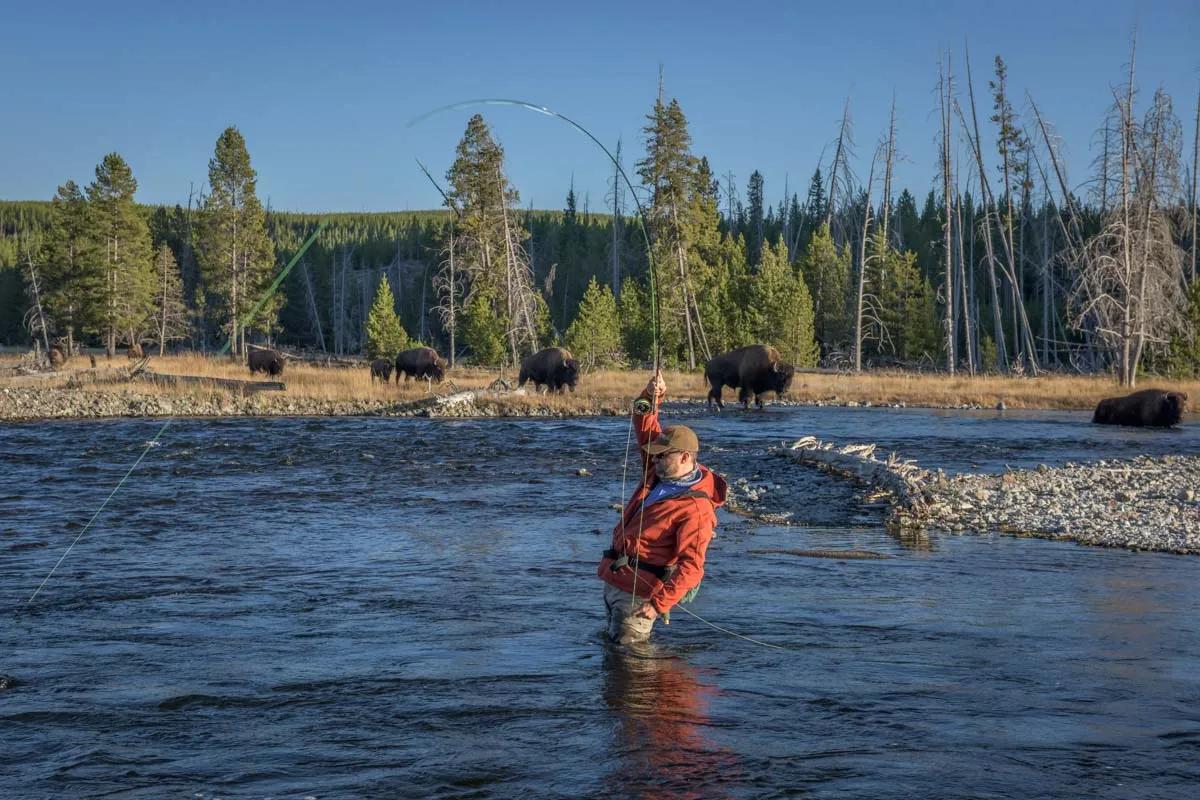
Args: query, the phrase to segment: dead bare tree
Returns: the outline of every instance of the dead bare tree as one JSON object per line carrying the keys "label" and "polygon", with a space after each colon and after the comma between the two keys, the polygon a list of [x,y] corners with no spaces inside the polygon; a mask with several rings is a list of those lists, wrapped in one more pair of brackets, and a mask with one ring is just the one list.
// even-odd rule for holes
{"label": "dead bare tree", "polygon": [[624,211],[624,203],[623,188],[620,177],[620,171],[622,144],[618,138],[615,153],[615,159],[611,193],[612,201],[611,242],[610,251],[611,267],[611,285],[614,296],[619,301],[621,286],[620,233]]}
{"label": "dead bare tree", "polygon": [[[1007,367],[1007,355],[995,267],[997,262],[994,250],[990,222],[987,221],[991,209],[990,196],[982,154],[971,72],[969,51],[965,57],[972,126],[974,134],[967,130],[966,134],[976,159],[976,170],[979,178],[981,194],[980,199],[985,214],[984,238],[990,290],[993,322],[993,333],[998,362],[997,367],[1004,371]],[[962,114],[959,110],[962,127],[966,130],[966,121],[961,119]]]}
{"label": "dead bare tree", "polygon": [[1136,383],[1139,364],[1147,344],[1162,344],[1183,327],[1184,253],[1175,241],[1167,209],[1177,196],[1182,131],[1166,93],[1158,91],[1140,127],[1133,114],[1135,49],[1133,49],[1124,96],[1115,96],[1111,116],[1120,134],[1120,205],[1104,221],[1104,227],[1084,245],[1071,295],[1074,327],[1095,329],[1098,343],[1115,363],[1121,384],[1132,388]]}
{"label": "dead bare tree", "polygon": [[301,261],[301,271],[305,281],[307,305],[310,320],[318,339],[322,352],[327,352],[319,312],[317,307],[309,269],[306,258]]}
{"label": "dead bare tree", "polygon": [[885,156],[885,169],[883,189],[882,212],[882,223],[881,228],[884,240],[890,244],[889,234],[892,188],[893,167],[896,153],[895,140],[895,92],[893,91],[889,122],[889,128]]}
{"label": "dead bare tree", "polygon": [[508,219],[508,204],[504,195],[505,179],[497,165],[497,185],[500,190],[500,205],[505,244],[505,265],[506,303],[508,326],[507,332],[514,366],[520,363],[521,344],[526,344],[531,352],[538,349],[537,327],[534,321],[536,314],[535,306],[537,294],[533,286],[534,280],[529,257],[519,242],[515,241],[515,233]]}
{"label": "dead bare tree", "polygon": [[455,367],[456,353],[456,340],[458,316],[461,310],[462,283],[455,260],[456,230],[452,220],[449,227],[446,247],[442,252],[446,255],[433,279],[434,287],[438,295],[438,303],[436,309],[443,327],[449,338],[449,362],[451,369]]}
{"label": "dead bare tree", "polygon": [[[836,142],[834,155],[830,170],[828,206],[825,221],[830,228],[836,242],[838,237],[833,227],[836,211],[838,193],[849,196],[853,183],[849,162],[853,155],[854,146],[852,125],[849,113],[849,97],[847,96]],[[842,237],[843,242],[848,237]]]}
{"label": "dead bare tree", "polygon": [[[864,318],[870,302],[866,292],[866,278],[868,267],[868,249],[867,245],[870,235],[870,226],[872,219],[872,193],[874,175],[879,150],[872,159],[868,180],[864,192],[863,219],[859,244],[859,264],[856,297],[854,353],[854,372],[862,372],[862,353],[864,338]],[[880,325],[881,339],[885,333],[882,329],[882,321],[876,312],[874,315],[876,323]],[[885,240],[884,247],[888,246]]]}
{"label": "dead bare tree", "polygon": [[953,101],[953,80],[950,56],[947,52],[944,71],[939,65],[939,114],[942,132],[940,170],[942,178],[945,218],[943,226],[944,242],[944,292],[946,308],[943,325],[946,347],[946,366],[949,374],[954,375],[956,367],[956,346],[955,302],[952,257],[952,220],[953,200],[951,187],[952,181],[951,136],[951,108]]}
{"label": "dead bare tree", "polygon": [[1191,249],[1190,280],[1194,283],[1197,277],[1197,251],[1198,247],[1197,202],[1198,170],[1200,170],[1200,92],[1198,92],[1194,133],[1193,156],[1191,170]]}
{"label": "dead bare tree", "polygon": [[26,327],[35,338],[40,332],[48,358],[50,352],[49,335],[49,321],[44,311],[41,299],[41,291],[39,278],[28,242],[25,241],[25,252],[30,283],[29,287],[34,301],[33,305],[26,314]]}

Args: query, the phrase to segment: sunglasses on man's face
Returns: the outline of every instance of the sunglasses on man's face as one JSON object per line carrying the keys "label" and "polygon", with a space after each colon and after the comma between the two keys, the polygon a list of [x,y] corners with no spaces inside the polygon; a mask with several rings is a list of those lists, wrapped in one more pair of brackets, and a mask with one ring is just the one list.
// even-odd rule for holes
{"label": "sunglasses on man's face", "polygon": [[652,456],[655,459],[664,458],[670,455],[684,452],[685,451],[673,450],[669,450],[663,452],[657,453]]}

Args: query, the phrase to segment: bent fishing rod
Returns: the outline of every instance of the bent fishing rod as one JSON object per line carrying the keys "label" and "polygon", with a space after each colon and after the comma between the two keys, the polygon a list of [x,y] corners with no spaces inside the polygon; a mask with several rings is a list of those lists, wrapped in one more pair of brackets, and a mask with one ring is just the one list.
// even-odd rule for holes
{"label": "bent fishing rod", "polygon": [[[506,106],[520,108],[560,120],[582,133],[601,150],[613,165],[628,189],[638,211],[637,217],[648,262],[651,293],[651,320],[653,347],[653,368],[656,375],[661,368],[658,308],[658,286],[655,262],[646,223],[647,216],[633,185],[619,161],[600,140],[579,122],[545,106],[522,100],[502,98],[480,98],[461,101],[436,108],[417,116],[408,122],[406,127],[410,128],[440,113],[481,105]],[[764,647],[785,650],[794,649],[765,642],[737,633],[712,622],[679,605],[679,609],[716,630]],[[420,161],[418,165],[455,213],[459,214],[458,209]],[[642,581],[652,586],[644,575],[639,575],[635,561],[632,603],[636,607],[638,585]],[[625,476],[629,459],[629,437],[627,437],[620,503],[624,509]],[[635,547],[640,547],[645,511],[644,503],[639,511],[639,526]],[[646,413],[650,408],[636,406],[630,412],[630,431],[632,435],[633,414]]]}

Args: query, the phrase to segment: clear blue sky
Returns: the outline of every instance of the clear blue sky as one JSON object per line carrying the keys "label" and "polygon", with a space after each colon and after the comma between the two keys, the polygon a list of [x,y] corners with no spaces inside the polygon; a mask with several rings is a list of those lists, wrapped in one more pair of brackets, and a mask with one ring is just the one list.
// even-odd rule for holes
{"label": "clear blue sky", "polygon": [[[932,1],[832,3],[688,2],[387,2],[15,3],[0,12],[4,30],[0,59],[5,113],[0,122],[0,199],[48,199],[65,179],[87,184],[100,157],[115,149],[130,162],[140,183],[138,200],[153,203],[186,202],[189,183],[204,184],[215,140],[225,125],[237,125],[248,140],[262,198],[278,209],[364,211],[437,207],[441,200],[415,166],[419,157],[441,181],[471,110],[451,111],[410,128],[407,121],[435,107],[479,96],[527,99],[575,118],[608,144],[624,139],[627,166],[641,155],[640,126],[654,99],[660,63],[665,71],[665,91],[683,104],[697,153],[708,156],[718,176],[732,170],[742,193],[753,169],[764,172],[769,201],[781,198],[786,175],[800,193],[836,130],[844,96],[850,98],[862,176],[895,91],[902,162],[896,178],[922,199],[936,170],[936,85],[939,54],[949,47],[961,73],[964,42],[970,46],[977,97],[984,96],[996,53],[1008,63],[1011,95],[1021,110],[1027,88],[1065,140],[1073,183],[1085,180],[1091,140],[1128,62],[1130,34],[1138,28],[1138,84],[1145,102],[1160,85],[1173,95],[1190,152],[1200,68],[1200,4],[1191,1],[945,3]],[[506,149],[509,173],[527,206],[561,208],[572,174],[580,198],[602,206],[608,171],[602,154],[575,130],[549,118],[518,109],[486,108],[483,112]]]}

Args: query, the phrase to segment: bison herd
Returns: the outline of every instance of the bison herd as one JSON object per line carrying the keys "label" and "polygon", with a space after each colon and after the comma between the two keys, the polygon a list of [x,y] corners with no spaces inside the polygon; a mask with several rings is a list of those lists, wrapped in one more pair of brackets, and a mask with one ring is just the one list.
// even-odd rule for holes
{"label": "bison herd", "polygon": [[[795,373],[794,366],[782,360],[779,351],[769,345],[755,344],[714,356],[705,366],[705,381],[708,388],[706,406],[723,409],[722,393],[725,386],[738,391],[737,399],[747,410],[752,397],[758,409],[763,408],[763,395],[773,392],[777,398],[789,390]],[[1157,389],[1146,389],[1125,396],[1101,400],[1094,411],[1092,423],[1144,427],[1171,427],[1179,424],[1188,409],[1187,393]],[[548,347],[522,359],[518,380],[520,388],[532,381],[535,390],[552,392],[575,391],[580,377],[580,367],[570,351],[561,347]],[[394,373],[397,386],[411,378],[440,383],[444,380],[447,363],[432,347],[417,347],[402,351],[392,360],[380,358],[370,362],[371,379],[389,383]],[[270,349],[254,349],[247,354],[247,365],[252,373],[262,372],[274,376],[282,375],[286,356]],[[62,353],[51,351],[51,362],[63,363]]]}

